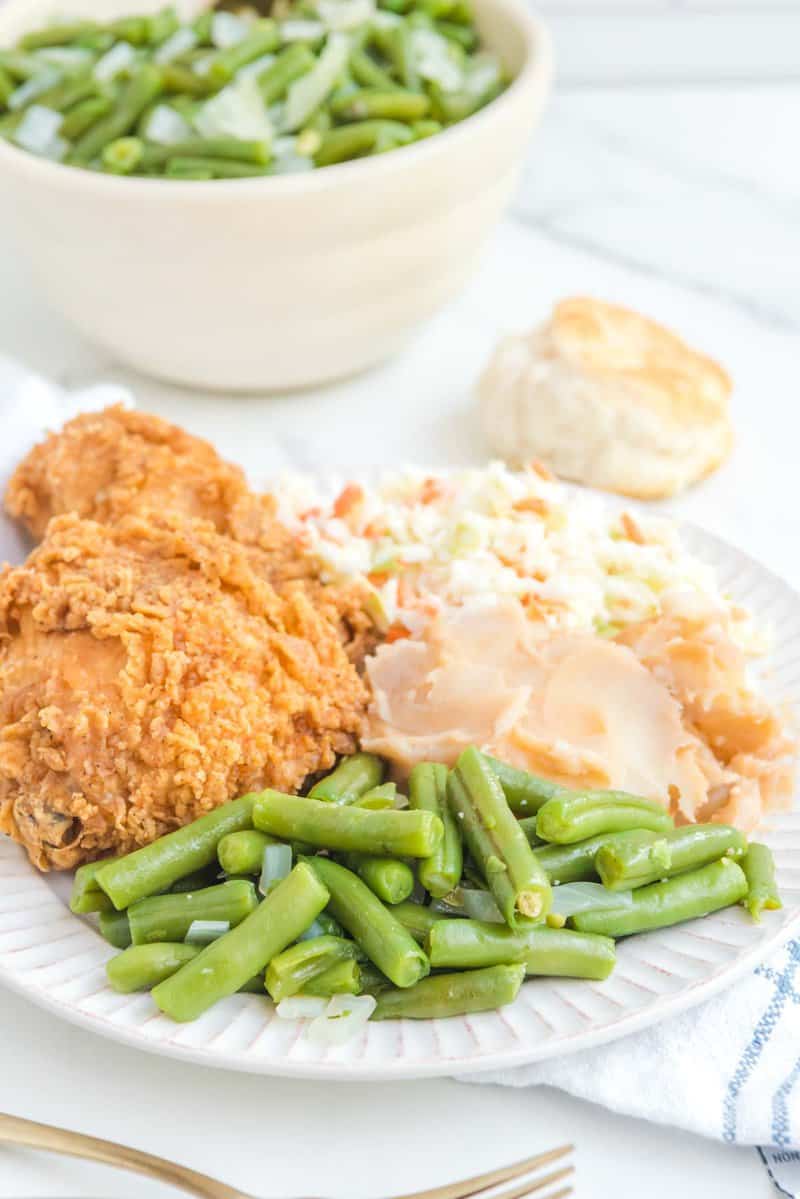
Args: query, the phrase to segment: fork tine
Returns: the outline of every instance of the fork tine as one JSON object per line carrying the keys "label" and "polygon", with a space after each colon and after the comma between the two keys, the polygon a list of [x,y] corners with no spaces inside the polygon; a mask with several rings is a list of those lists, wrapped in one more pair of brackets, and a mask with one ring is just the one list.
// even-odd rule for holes
{"label": "fork tine", "polygon": [[[565,1167],[541,1177],[528,1177],[516,1185],[499,1192],[494,1199],[521,1199],[555,1183],[559,1182],[573,1173],[575,1169],[574,1164],[570,1164]],[[557,1199],[557,1195],[550,1198]]]}
{"label": "fork tine", "polygon": [[[506,1181],[528,1174],[565,1156],[573,1151],[573,1146],[569,1144],[498,1169],[463,1180],[431,1189],[412,1193],[397,1198],[399,1199],[467,1199]],[[530,1188],[519,1191],[520,1196],[526,1194]]]}

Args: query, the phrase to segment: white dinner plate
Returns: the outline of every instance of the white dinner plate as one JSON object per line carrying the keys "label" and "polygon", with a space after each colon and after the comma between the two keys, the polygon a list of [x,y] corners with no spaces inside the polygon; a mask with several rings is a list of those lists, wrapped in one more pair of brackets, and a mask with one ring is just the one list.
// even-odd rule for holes
{"label": "white dinner plate", "polygon": [[[364,1033],[342,1047],[324,1048],[306,1040],[303,1023],[279,1018],[266,998],[254,995],[234,996],[189,1025],[178,1025],[159,1013],[148,994],[119,995],[108,987],[103,966],[113,953],[89,922],[71,914],[65,903],[70,880],[37,873],[17,846],[0,837],[0,981],[58,1016],[107,1037],[147,1051],[224,1068],[265,1074],[344,1080],[445,1076],[520,1065],[587,1048],[628,1034],[702,1002],[760,962],[792,932],[800,930],[800,811],[770,817],[758,835],[773,849],[784,907],[757,924],[739,907],[697,921],[619,942],[617,968],[605,983],[543,979],[526,981],[515,1003],[499,1011],[444,1020],[383,1022],[368,1025]],[[717,567],[719,585],[772,626],[775,650],[760,672],[764,690],[774,701],[789,701],[800,709],[800,599],[789,586],[745,555],[707,533],[683,525],[688,548]],[[13,552],[0,533],[0,560]]]}

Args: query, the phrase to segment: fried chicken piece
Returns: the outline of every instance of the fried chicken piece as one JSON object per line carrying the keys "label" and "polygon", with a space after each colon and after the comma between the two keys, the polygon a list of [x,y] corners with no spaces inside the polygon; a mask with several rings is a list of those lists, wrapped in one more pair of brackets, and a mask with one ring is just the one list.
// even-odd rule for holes
{"label": "fried chicken piece", "polygon": [[299,538],[277,519],[275,499],[269,495],[257,495],[249,489],[243,471],[221,459],[210,444],[153,415],[115,405],[98,413],[81,414],[32,450],[13,474],[5,498],[6,510],[37,539],[42,539],[51,517],[71,513],[110,525],[131,514],[175,512],[212,521],[217,531],[265,551],[261,563],[265,576],[277,590],[299,581],[328,616],[335,621],[352,660],[360,663],[377,642],[377,632],[365,609],[365,586],[354,582],[343,583],[322,579],[320,565]]}
{"label": "fried chicken piece", "polygon": [[278,593],[268,581],[268,555],[257,547],[241,545],[203,520],[150,513],[146,519],[131,514],[110,527],[72,515],[56,518],[26,564],[0,573],[0,830],[20,841],[38,868],[69,868],[108,852],[126,852],[184,824],[236,795],[268,785],[294,791],[310,773],[332,767],[335,757],[355,750],[367,701],[366,688],[347,657],[333,624],[316,607],[300,583],[287,583]]}

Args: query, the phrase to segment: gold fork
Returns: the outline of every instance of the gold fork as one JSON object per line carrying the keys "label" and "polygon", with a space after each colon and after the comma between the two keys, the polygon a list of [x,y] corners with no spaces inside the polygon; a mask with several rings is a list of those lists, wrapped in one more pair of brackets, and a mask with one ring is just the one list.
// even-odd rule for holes
{"label": "gold fork", "polygon": [[[59,1128],[0,1113],[0,1143],[15,1145],[98,1161],[118,1168],[143,1174],[205,1199],[252,1199],[252,1197],[207,1176],[180,1165],[133,1148]],[[505,1167],[461,1181],[399,1197],[399,1199],[468,1199],[498,1187],[491,1199],[518,1199],[535,1194],[538,1199],[565,1199],[573,1193],[571,1185],[558,1186],[574,1173],[574,1164],[564,1161],[572,1152],[572,1145],[566,1145]],[[556,1170],[540,1173],[556,1162],[561,1163]]]}

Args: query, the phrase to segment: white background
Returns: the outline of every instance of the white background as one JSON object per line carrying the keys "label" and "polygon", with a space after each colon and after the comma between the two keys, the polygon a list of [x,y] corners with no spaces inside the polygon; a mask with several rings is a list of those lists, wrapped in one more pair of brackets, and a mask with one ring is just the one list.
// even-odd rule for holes
{"label": "white background", "polygon": [[[584,291],[633,303],[672,323],[731,368],[737,384],[734,408],[740,443],[735,459],[716,479],[683,499],[678,508],[751,551],[799,585],[797,468],[800,271],[798,132],[800,125],[800,6],[791,0],[709,0],[674,4],[656,0],[550,0],[542,6],[555,33],[561,68],[559,88],[532,148],[511,221],[499,232],[469,292],[425,332],[403,358],[371,376],[317,395],[239,400],[186,394],[136,381],[140,402],[208,436],[263,477],[279,464],[375,464],[400,457],[433,462],[478,461],[485,455],[470,386],[498,332],[533,322],[557,296]],[[10,994],[0,993],[0,1109],[60,1123],[169,1155],[262,1196],[395,1194],[484,1169],[571,1139],[578,1145],[580,1199],[758,1198],[772,1193],[753,1150],[734,1150],[605,1112],[555,1092],[472,1088],[451,1082],[333,1087],[216,1073],[137,1054],[52,1021]],[[37,294],[7,232],[0,229],[0,348],[69,383],[128,375],[71,334]],[[99,1168],[0,1150],[0,1199],[13,1196],[140,1196],[167,1192]]]}

